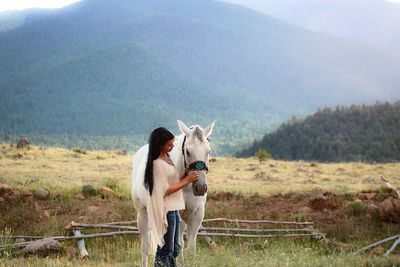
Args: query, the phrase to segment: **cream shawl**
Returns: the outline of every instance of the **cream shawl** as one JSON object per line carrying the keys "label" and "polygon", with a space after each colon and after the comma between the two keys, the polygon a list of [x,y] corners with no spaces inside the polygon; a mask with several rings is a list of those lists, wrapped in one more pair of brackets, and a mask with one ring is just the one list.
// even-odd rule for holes
{"label": "cream shawl", "polygon": [[153,186],[152,195],[148,198],[147,202],[148,224],[149,235],[150,243],[150,253],[154,255],[158,246],[163,247],[164,243],[164,236],[167,231],[168,224],[166,215],[167,213],[167,207],[164,198],[167,189],[169,185],[168,180],[168,174],[165,166],[161,159],[153,160]]}

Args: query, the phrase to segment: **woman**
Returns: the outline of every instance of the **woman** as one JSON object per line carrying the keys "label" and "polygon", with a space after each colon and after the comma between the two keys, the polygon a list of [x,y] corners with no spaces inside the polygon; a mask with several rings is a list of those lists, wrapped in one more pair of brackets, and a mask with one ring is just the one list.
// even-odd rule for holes
{"label": "woman", "polygon": [[178,211],[185,208],[184,200],[181,189],[190,183],[198,179],[198,172],[192,172],[180,179],[173,163],[168,154],[174,146],[174,135],[165,128],[161,127],[154,130],[151,134],[149,140],[149,151],[145,174],[144,185],[150,194],[147,202],[148,222],[149,228],[151,247],[157,246],[157,250],[155,260],[155,266],[176,266],[176,258],[180,251],[181,247],[179,243],[179,222],[180,220]]}

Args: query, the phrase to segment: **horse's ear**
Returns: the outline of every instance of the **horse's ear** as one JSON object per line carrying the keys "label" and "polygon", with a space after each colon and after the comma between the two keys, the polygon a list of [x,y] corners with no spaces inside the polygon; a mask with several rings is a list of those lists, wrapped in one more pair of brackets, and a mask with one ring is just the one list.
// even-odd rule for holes
{"label": "horse's ear", "polygon": [[215,121],[211,123],[208,127],[204,129],[204,133],[206,137],[209,137],[211,135],[215,122]]}
{"label": "horse's ear", "polygon": [[189,136],[190,133],[190,129],[182,122],[183,121],[177,120],[179,127],[182,133],[186,135],[187,136]]}

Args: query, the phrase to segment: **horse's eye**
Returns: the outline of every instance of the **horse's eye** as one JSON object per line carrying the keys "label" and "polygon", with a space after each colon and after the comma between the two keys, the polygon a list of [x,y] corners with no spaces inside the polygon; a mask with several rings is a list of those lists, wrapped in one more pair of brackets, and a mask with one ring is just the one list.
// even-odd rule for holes
{"label": "horse's eye", "polygon": [[190,153],[187,149],[186,152],[189,157],[190,155]]}

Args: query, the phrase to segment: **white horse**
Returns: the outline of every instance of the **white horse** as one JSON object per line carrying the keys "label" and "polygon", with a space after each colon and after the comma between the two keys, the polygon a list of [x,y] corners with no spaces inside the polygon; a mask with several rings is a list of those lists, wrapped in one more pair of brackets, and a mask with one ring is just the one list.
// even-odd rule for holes
{"label": "white horse", "polygon": [[[211,134],[215,123],[210,124],[207,128],[203,129],[197,125],[188,128],[184,123],[178,120],[178,124],[182,134],[175,139],[173,149],[169,154],[176,168],[180,178],[188,171],[196,169],[200,171],[198,180],[182,189],[185,202],[185,210],[181,211],[181,217],[182,219],[180,227],[180,241],[183,248],[183,233],[186,229],[187,241],[187,248],[195,252],[197,234],[204,217],[204,208],[206,201],[207,184],[206,173],[208,169],[209,161],[209,155],[211,151],[210,143],[208,138]],[[147,161],[148,151],[148,145],[145,145],[136,152],[133,163],[132,188],[132,196],[137,212],[137,219],[141,240],[142,266],[148,267],[149,248],[150,244],[148,233],[148,221],[146,205],[149,193],[144,186],[144,175]]]}

